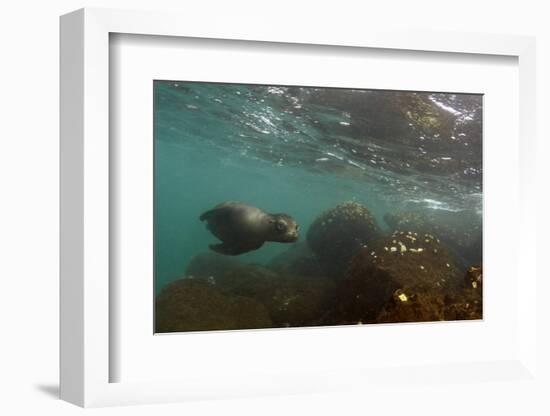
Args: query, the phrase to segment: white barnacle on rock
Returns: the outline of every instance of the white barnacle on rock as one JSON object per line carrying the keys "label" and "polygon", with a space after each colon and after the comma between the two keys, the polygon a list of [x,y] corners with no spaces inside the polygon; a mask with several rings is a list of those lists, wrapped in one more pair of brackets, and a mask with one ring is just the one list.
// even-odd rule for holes
{"label": "white barnacle on rock", "polygon": [[391,253],[392,252],[396,252],[397,250],[397,248],[393,246],[391,247],[390,248]]}
{"label": "white barnacle on rock", "polygon": [[422,270],[426,270],[425,269],[423,265],[420,265],[420,269]]}

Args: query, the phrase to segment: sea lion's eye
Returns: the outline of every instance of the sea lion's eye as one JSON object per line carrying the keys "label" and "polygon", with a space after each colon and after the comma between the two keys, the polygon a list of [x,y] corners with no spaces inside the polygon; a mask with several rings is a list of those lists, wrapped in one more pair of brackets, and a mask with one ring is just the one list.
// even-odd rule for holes
{"label": "sea lion's eye", "polygon": [[277,231],[281,232],[286,231],[286,224],[283,222],[279,222],[281,221],[277,222],[276,222],[275,226]]}

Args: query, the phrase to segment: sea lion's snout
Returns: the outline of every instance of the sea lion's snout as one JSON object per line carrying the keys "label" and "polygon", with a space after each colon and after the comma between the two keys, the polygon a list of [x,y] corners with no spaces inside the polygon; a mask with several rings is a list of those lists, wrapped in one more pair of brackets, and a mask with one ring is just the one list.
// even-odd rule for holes
{"label": "sea lion's snout", "polygon": [[293,232],[290,236],[290,242],[294,242],[298,240],[299,236],[297,230]]}

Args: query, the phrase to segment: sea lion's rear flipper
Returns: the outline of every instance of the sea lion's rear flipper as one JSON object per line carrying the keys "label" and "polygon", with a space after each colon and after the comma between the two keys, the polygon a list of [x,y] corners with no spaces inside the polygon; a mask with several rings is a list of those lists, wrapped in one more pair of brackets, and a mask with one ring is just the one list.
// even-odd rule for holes
{"label": "sea lion's rear flipper", "polygon": [[263,241],[258,244],[250,245],[251,244],[245,245],[238,245],[226,243],[215,244],[209,245],[210,249],[218,253],[226,255],[237,255],[260,248],[263,244]]}

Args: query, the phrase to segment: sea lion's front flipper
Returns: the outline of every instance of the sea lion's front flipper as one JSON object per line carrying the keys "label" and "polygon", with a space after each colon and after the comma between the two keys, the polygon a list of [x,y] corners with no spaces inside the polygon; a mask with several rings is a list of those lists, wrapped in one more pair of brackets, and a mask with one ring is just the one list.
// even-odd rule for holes
{"label": "sea lion's front flipper", "polygon": [[205,221],[211,222],[209,221],[220,222],[226,222],[231,220],[231,216],[235,210],[230,206],[219,206],[221,207],[216,207],[201,214],[200,218],[199,216],[200,221]]}
{"label": "sea lion's front flipper", "polygon": [[216,210],[217,209],[211,209],[213,210],[209,210],[201,214],[199,218],[200,220],[201,221],[210,220],[211,217],[215,214]]}
{"label": "sea lion's front flipper", "polygon": [[238,255],[247,252],[255,250],[259,248],[263,245],[263,241],[258,244],[250,245],[237,245],[225,243],[215,244],[209,245],[210,249],[218,253],[226,255]]}

